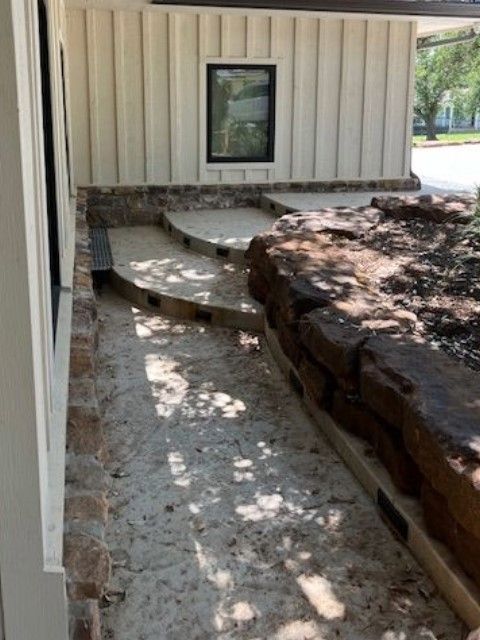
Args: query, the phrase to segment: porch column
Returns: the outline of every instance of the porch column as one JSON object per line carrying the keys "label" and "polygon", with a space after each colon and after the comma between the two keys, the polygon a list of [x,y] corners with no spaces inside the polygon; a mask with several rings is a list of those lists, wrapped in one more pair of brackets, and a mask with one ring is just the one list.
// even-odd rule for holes
{"label": "porch column", "polygon": [[38,63],[38,48],[36,36],[36,6],[33,0],[1,0],[0,5],[0,574],[3,615],[3,633],[6,640],[67,640],[67,626],[64,570],[59,566],[48,566],[48,534],[46,522],[48,503],[47,437],[50,384],[46,374],[45,359],[51,357],[46,348],[44,315],[48,296],[48,280],[43,270],[39,239],[44,223],[45,208],[39,207],[37,171],[44,169],[37,148],[42,145],[34,125],[38,104],[38,74],[32,72],[32,60]]}

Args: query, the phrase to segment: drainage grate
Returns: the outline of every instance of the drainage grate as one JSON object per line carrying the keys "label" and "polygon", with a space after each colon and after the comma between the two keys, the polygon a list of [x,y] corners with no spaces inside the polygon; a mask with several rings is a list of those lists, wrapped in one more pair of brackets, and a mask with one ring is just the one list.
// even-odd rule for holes
{"label": "drainage grate", "polygon": [[102,227],[97,228],[93,228],[90,230],[92,253],[93,262],[92,269],[93,272],[109,271],[113,265],[113,260],[108,236],[107,229]]}

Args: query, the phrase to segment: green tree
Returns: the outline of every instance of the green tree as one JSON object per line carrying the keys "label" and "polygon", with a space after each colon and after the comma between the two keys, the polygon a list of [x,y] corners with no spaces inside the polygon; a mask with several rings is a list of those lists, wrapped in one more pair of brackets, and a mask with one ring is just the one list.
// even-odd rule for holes
{"label": "green tree", "polygon": [[464,94],[463,106],[468,115],[473,119],[475,115],[480,109],[480,37],[477,37],[473,42],[468,52],[469,58],[468,68],[466,76],[466,83],[467,89]]}
{"label": "green tree", "polygon": [[467,76],[470,69],[470,58],[471,44],[464,43],[455,45],[421,49],[417,55],[416,78],[415,86],[416,90],[414,108],[415,114],[426,122],[427,140],[436,140],[435,120],[445,94],[449,91],[467,87]]}

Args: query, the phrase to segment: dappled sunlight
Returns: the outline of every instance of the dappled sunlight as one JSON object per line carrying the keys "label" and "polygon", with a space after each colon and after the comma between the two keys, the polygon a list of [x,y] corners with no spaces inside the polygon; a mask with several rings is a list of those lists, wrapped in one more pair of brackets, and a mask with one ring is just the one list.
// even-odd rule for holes
{"label": "dappled sunlight", "polygon": [[232,623],[235,628],[240,629],[247,623],[254,621],[260,617],[260,613],[256,607],[248,602],[244,601],[234,603],[233,605],[220,605],[214,617],[214,627],[220,632],[228,629],[232,627]]}
{"label": "dappled sunlight", "polygon": [[227,570],[219,569],[217,565],[217,561],[212,552],[206,550],[197,540],[194,540],[195,551],[198,567],[206,577],[218,590],[223,591],[234,589],[234,581],[231,572]]}
{"label": "dappled sunlight", "polygon": [[236,513],[240,515],[243,519],[243,520],[255,522],[271,519],[276,517],[283,505],[284,499],[280,494],[273,494],[269,495],[255,495],[256,502],[251,504],[236,506]]}
{"label": "dappled sunlight", "polygon": [[337,599],[332,590],[332,586],[329,581],[322,577],[317,575],[307,575],[303,574],[295,579],[310,603],[315,609],[319,616],[328,620],[341,619],[345,616],[345,605]]}
{"label": "dappled sunlight", "polygon": [[185,464],[183,455],[179,452],[170,452],[167,457],[170,468],[171,473],[175,478],[174,483],[178,486],[185,487],[189,487],[191,482],[189,474],[187,472],[187,468]]}
{"label": "dappled sunlight", "polygon": [[260,305],[249,296],[247,285],[247,276],[243,266],[210,258],[188,250],[165,234],[161,227],[147,226],[137,227],[108,229],[114,264],[114,270],[122,280],[133,284],[137,289],[146,290],[160,296],[164,295],[179,301],[193,301],[199,304],[207,304],[217,307],[258,314],[261,310]]}
{"label": "dappled sunlight", "polygon": [[298,401],[264,355],[264,340],[256,335],[177,321],[130,307],[115,298],[100,299],[104,314],[100,383],[114,484],[111,494],[111,523],[107,532],[109,546],[114,550],[113,587],[125,590],[125,599],[104,609],[103,617],[115,640],[193,638],[201,640],[401,640],[422,640],[419,628],[456,630],[456,623],[416,565],[390,535],[355,482],[313,426]]}
{"label": "dappled sunlight", "polygon": [[294,621],[290,621],[282,625],[272,637],[272,640],[322,640],[327,638],[327,635],[323,635],[318,624],[313,621],[296,620]]}

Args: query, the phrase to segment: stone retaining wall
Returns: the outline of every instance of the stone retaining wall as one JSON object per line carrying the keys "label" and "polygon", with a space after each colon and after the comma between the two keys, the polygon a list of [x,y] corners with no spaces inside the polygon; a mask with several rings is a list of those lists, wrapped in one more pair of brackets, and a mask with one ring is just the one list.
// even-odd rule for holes
{"label": "stone retaining wall", "polygon": [[[265,304],[268,324],[276,330],[281,348],[299,373],[294,385],[310,396],[319,407],[329,412],[337,423],[366,441],[366,447],[382,461],[398,489],[421,500],[427,526],[431,534],[449,546],[466,572],[480,585],[480,402],[478,398],[480,376],[436,349],[416,333],[416,317],[403,309],[392,307],[387,296],[369,284],[381,278],[395,263],[350,240],[358,238],[381,222],[383,211],[372,208],[291,214],[279,219],[271,231],[254,238],[247,253],[251,266],[249,284],[252,295]],[[408,200],[409,216],[414,203]]]}
{"label": "stone retaining wall", "polygon": [[144,186],[86,187],[88,211],[87,218],[90,226],[105,226],[110,227],[149,224],[161,224],[163,213],[167,211],[182,211],[189,210],[249,207],[259,207],[262,194],[274,192],[338,192],[415,190],[420,188],[420,182],[416,176],[402,180],[305,182],[222,185],[174,185],[166,186],[154,185]]}
{"label": "stone retaining wall", "polygon": [[98,339],[97,311],[91,273],[92,259],[88,226],[86,220],[86,193],[80,191],[77,199],[75,259],[73,283],[73,308],[70,365],[70,381],[67,432],[64,562],[67,580],[67,592],[70,603],[70,640],[101,640],[99,603],[110,578],[110,557],[104,541],[104,535],[108,512],[107,493],[109,482],[103,466],[106,456],[101,416],[96,391],[96,354]]}

